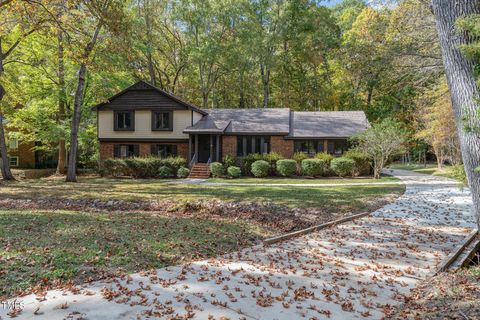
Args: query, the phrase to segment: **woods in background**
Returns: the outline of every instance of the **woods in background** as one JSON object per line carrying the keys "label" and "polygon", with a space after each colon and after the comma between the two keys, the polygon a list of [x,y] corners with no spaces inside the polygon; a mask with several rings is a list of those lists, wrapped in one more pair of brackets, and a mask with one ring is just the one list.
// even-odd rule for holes
{"label": "woods in background", "polygon": [[[96,160],[96,119],[90,108],[141,78],[204,108],[243,108],[286,107],[296,110],[364,110],[373,124],[390,117],[404,123],[409,128],[412,148],[420,141],[426,141],[441,160],[458,161],[459,145],[454,136],[443,133],[454,124],[452,113],[444,112],[450,105],[434,16],[426,0],[404,0],[391,7],[372,7],[362,0],[346,0],[337,6],[327,7],[327,1],[299,0],[141,0],[117,1],[107,0],[85,1],[78,0],[30,2],[26,0],[0,1],[0,45],[4,54],[0,56],[0,83],[6,90],[0,106],[7,127],[16,128],[25,140],[37,142],[37,147],[56,153],[60,150],[59,172],[63,169],[65,149],[72,148],[71,139],[78,135],[78,162],[83,167]],[[20,38],[19,42],[7,57],[4,53]],[[468,19],[464,28],[478,25]],[[475,50],[469,47],[468,52],[475,56]]]}

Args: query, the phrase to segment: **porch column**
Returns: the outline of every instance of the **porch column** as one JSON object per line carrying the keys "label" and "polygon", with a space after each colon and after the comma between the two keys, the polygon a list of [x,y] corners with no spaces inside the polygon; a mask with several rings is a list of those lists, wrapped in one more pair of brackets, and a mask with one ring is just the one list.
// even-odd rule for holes
{"label": "porch column", "polygon": [[266,153],[264,149],[264,136],[261,136],[260,141],[260,145],[261,143],[260,148],[260,153],[262,154]]}
{"label": "porch column", "polygon": [[216,135],[216,161],[221,161],[220,156],[220,136],[218,135]]}
{"label": "porch column", "polygon": [[210,160],[214,160],[212,159],[213,157],[213,135],[210,135],[210,154],[209,156]]}
{"label": "porch column", "polygon": [[192,158],[192,137],[193,136],[189,135],[189,139],[188,152],[188,163],[190,163]]}
{"label": "porch column", "polygon": [[197,162],[198,160],[198,144],[199,140],[198,135],[197,133],[195,136],[195,147],[194,145],[195,150],[195,154],[197,158]]}
{"label": "porch column", "polygon": [[327,153],[328,153],[328,140],[325,139],[324,142],[324,152]]}

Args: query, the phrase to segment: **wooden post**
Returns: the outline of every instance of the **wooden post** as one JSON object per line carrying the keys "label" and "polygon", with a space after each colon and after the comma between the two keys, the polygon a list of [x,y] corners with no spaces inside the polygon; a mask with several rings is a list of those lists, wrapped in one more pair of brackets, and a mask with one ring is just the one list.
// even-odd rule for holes
{"label": "wooden post", "polygon": [[210,152],[209,156],[210,160],[214,160],[212,159],[213,157],[213,135],[210,135]]}
{"label": "wooden post", "polygon": [[197,161],[198,163],[198,146],[199,138],[197,133],[195,136],[195,153]]}
{"label": "wooden post", "polygon": [[220,136],[218,135],[216,135],[216,161],[221,161],[220,156]]}
{"label": "wooden post", "polygon": [[192,158],[192,137],[193,136],[189,135],[189,139],[188,154],[188,163],[190,163]]}
{"label": "wooden post", "polygon": [[328,141],[326,138],[324,141],[324,152],[327,153],[328,153]]}

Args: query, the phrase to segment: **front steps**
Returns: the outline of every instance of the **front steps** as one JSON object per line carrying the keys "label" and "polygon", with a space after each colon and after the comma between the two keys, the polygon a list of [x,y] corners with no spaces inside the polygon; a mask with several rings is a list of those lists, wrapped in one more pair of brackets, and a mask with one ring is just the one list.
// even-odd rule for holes
{"label": "front steps", "polygon": [[208,179],[210,176],[210,171],[209,166],[208,164],[200,163],[195,163],[191,169],[189,176],[190,179]]}

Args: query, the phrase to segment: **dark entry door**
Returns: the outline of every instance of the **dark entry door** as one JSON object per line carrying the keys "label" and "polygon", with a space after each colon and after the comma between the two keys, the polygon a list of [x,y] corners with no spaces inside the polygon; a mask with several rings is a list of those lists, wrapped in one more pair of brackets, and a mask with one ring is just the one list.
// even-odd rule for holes
{"label": "dark entry door", "polygon": [[201,163],[207,163],[210,156],[210,135],[199,135],[198,138],[198,162]]}

